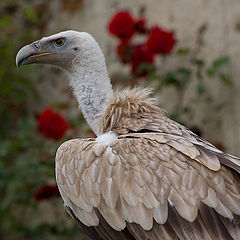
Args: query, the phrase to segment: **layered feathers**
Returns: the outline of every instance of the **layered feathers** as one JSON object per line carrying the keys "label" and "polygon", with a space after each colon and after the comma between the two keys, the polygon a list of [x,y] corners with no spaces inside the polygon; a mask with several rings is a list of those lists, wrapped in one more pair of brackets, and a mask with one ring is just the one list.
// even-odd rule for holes
{"label": "layered feathers", "polygon": [[[113,98],[108,99],[106,110],[100,114],[95,123],[98,127],[97,134],[103,134],[110,131],[117,134],[118,138],[109,143],[99,142],[94,139],[76,139],[66,142],[59,147],[56,157],[56,177],[60,192],[71,214],[103,237],[99,239],[132,239],[158,239],[238,239],[240,228],[238,217],[240,213],[240,186],[239,177],[240,163],[239,159],[222,152],[181,125],[167,118],[162,110],[154,105],[154,99],[149,98],[150,90],[137,88],[116,93]],[[110,238],[115,231],[121,231],[117,238]]]}

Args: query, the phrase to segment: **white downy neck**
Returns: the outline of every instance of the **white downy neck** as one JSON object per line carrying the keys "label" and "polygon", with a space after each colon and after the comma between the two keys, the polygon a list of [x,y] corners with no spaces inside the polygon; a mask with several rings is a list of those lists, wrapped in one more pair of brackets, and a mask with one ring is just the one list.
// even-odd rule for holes
{"label": "white downy neck", "polygon": [[70,80],[70,84],[77,99],[81,110],[84,117],[93,131],[98,135],[98,126],[93,122],[99,114],[104,111],[106,107],[105,103],[107,99],[112,97],[113,95],[112,85],[111,85],[106,66],[104,56],[98,44],[94,38],[86,39],[86,43],[88,47],[84,47],[85,51],[81,51],[79,55],[75,58],[73,62],[72,67],[68,72]]}

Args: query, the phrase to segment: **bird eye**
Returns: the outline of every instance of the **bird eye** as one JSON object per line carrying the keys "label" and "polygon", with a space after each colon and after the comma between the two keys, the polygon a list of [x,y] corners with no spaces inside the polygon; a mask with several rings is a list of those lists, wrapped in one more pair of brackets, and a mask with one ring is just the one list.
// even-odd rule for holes
{"label": "bird eye", "polygon": [[59,38],[55,40],[54,41],[55,46],[59,47],[63,46],[64,42],[65,44],[65,39],[63,38]]}

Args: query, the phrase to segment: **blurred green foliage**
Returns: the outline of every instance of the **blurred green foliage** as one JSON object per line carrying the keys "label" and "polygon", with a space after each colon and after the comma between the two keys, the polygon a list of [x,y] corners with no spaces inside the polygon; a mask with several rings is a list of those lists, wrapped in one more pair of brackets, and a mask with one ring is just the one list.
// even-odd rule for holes
{"label": "blurred green foliage", "polygon": [[[20,239],[80,239],[83,235],[76,224],[66,224],[65,218],[58,216],[57,212],[54,221],[41,220],[40,216],[42,211],[41,207],[43,203],[37,203],[34,199],[34,193],[39,185],[50,183],[55,183],[54,168],[54,161],[56,149],[62,141],[56,141],[48,139],[40,134],[38,130],[36,112],[29,110],[29,106],[36,106],[42,100],[38,93],[36,83],[36,72],[30,67],[22,68],[20,72],[15,63],[15,56],[20,47],[19,43],[28,42],[39,38],[38,34],[33,34],[38,26],[39,20],[32,7],[21,7],[12,1],[3,1],[12,4],[0,6],[0,84],[0,193],[0,238],[5,240]],[[19,25],[15,21],[15,14],[19,11],[22,15],[23,23],[34,31],[22,31],[18,29]],[[54,208],[59,209],[63,209],[61,197],[49,201],[54,201]],[[71,120],[71,126],[79,125],[79,120]]]}

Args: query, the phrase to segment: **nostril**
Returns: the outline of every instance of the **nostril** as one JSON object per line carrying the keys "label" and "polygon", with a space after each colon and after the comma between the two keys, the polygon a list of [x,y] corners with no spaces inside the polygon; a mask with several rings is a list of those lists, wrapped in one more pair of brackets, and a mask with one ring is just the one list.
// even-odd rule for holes
{"label": "nostril", "polygon": [[39,41],[37,41],[33,43],[33,45],[36,49],[40,49],[40,46]]}

